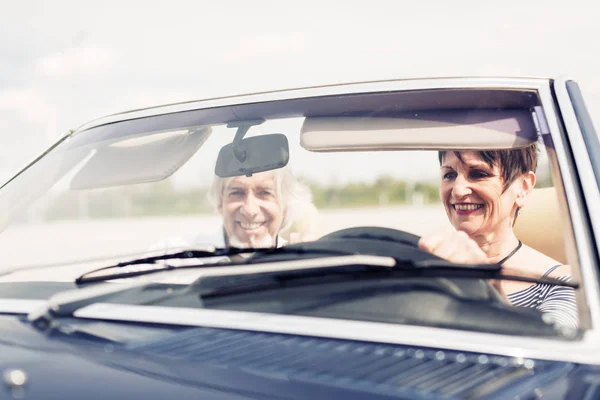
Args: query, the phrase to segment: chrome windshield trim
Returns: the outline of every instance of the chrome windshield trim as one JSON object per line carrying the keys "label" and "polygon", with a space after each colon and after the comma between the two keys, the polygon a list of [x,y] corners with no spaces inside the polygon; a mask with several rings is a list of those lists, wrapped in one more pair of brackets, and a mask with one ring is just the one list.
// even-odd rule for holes
{"label": "chrome windshield trim", "polygon": [[[255,264],[231,266],[225,265],[216,268],[204,269],[200,268],[196,269],[183,270],[180,272],[193,272],[197,273],[199,277],[212,276],[225,276],[234,275],[257,274],[268,272],[288,271],[308,269],[322,269],[339,266],[356,265],[374,266],[392,268],[396,266],[396,262],[394,258],[385,256],[367,255],[355,254],[357,255],[339,256],[329,256],[304,259],[290,260],[270,262],[267,261]],[[168,278],[168,273],[161,276]]]}
{"label": "chrome windshield trim", "polygon": [[596,341],[592,347],[586,341],[567,341],[555,339],[524,337],[439,328],[325,318],[235,311],[153,306],[144,306],[97,303],[77,310],[73,315],[78,318],[87,319],[205,327],[312,336],[414,346],[421,346],[459,351],[464,351],[503,355],[514,357],[595,364],[600,364],[600,342]]}
{"label": "chrome windshield trim", "polygon": [[47,304],[45,300],[25,299],[4,298],[0,298],[0,313],[17,314],[28,314],[40,308]]}
{"label": "chrome windshield trim", "polygon": [[[392,268],[396,266],[396,261],[393,257],[355,254],[357,255],[331,256],[322,256],[314,258],[265,262],[239,265],[230,265],[224,264],[216,268],[203,268],[202,264],[198,264],[198,259],[181,259],[182,266],[190,265],[194,268],[179,268],[175,266],[172,270],[148,269],[156,273],[136,277],[115,278],[105,283],[109,285],[117,281],[129,282],[133,281],[192,284],[197,278],[212,276],[222,276],[256,274],[268,272],[291,271],[309,269],[317,269],[351,265],[361,265]],[[128,268],[127,267],[115,268],[115,276]],[[88,289],[78,289],[73,291],[79,296]],[[110,279],[112,274],[98,275],[103,278]],[[107,272],[111,270],[98,271]]]}
{"label": "chrome windshield trim", "polygon": [[549,80],[544,78],[535,78],[456,77],[452,78],[440,78],[397,80],[391,80],[321,86],[231,96],[187,102],[148,108],[110,115],[88,122],[76,129],[75,134],[98,126],[128,120],[179,112],[262,102],[334,95],[429,89],[478,88],[528,90],[537,90],[541,85],[548,84]]}
{"label": "chrome windshield trim", "polygon": [[[580,309],[580,325],[591,329],[586,337],[590,338],[590,344],[599,340],[598,325],[600,321],[600,295],[597,285],[588,283],[597,282],[596,263],[591,255],[593,247],[587,234],[587,229],[584,223],[587,217],[580,205],[580,200],[577,194],[578,190],[571,170],[566,152],[567,148],[561,136],[560,114],[556,108],[549,85],[540,89],[539,93],[548,124],[553,143],[556,149],[555,154],[560,170],[569,212],[570,222],[574,236],[576,249],[570,249],[576,251],[575,255],[579,262],[579,270],[574,267],[574,278],[578,281],[583,283],[582,288],[585,300],[585,310]],[[569,242],[565,240],[567,255],[569,256]],[[567,135],[571,136],[571,130]],[[573,257],[569,257],[570,262]]]}

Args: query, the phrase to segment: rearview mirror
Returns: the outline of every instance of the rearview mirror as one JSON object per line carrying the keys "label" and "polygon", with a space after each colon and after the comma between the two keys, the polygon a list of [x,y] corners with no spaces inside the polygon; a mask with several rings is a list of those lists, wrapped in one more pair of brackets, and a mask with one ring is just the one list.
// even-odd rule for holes
{"label": "rearview mirror", "polygon": [[215,168],[215,174],[221,178],[246,175],[250,176],[255,173],[281,168],[288,164],[289,158],[289,149],[287,137],[281,134],[271,134],[246,138],[239,141],[223,146],[220,151],[217,160]]}

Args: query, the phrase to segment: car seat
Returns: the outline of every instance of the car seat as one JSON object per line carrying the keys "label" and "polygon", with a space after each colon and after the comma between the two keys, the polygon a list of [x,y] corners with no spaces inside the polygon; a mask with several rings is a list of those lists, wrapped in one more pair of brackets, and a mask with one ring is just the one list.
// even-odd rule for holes
{"label": "car seat", "polygon": [[564,243],[564,237],[565,225],[562,219],[556,190],[554,187],[534,189],[516,221],[514,228],[516,236],[525,244],[551,257],[564,264],[567,264],[567,260]]}

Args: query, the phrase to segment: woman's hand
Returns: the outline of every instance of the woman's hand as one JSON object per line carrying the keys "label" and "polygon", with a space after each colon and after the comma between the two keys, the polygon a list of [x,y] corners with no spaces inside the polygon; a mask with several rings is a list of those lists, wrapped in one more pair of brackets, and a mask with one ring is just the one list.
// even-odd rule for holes
{"label": "woman's hand", "polygon": [[476,242],[469,237],[464,231],[457,231],[452,228],[421,237],[418,243],[420,248],[448,261],[459,264],[484,264],[489,263],[486,255]]}
{"label": "woman's hand", "polygon": [[[476,242],[469,237],[464,231],[457,231],[451,228],[421,238],[418,243],[420,248],[448,261],[459,264],[488,264],[489,262],[486,255]],[[494,287],[506,302],[508,301],[501,284],[500,280],[489,280],[490,284]]]}

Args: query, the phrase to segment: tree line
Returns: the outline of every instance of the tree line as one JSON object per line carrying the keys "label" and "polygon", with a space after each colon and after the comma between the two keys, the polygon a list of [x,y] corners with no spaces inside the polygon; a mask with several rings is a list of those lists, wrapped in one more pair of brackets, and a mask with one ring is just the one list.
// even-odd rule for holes
{"label": "tree line", "polygon": [[[208,200],[208,187],[197,187],[185,189],[176,189],[170,181],[102,189],[79,191],[69,191],[46,201],[35,210],[35,219],[48,220],[156,216],[170,216],[214,213],[214,209]],[[389,206],[407,204],[429,204],[439,201],[437,182],[415,182],[387,177],[381,177],[371,183],[353,183],[329,185],[303,180],[311,189],[315,206],[320,209],[377,206]]]}
{"label": "tree line", "polygon": [[[184,189],[175,188],[170,180],[160,182],[93,190],[64,192],[57,196],[47,198],[31,210],[24,218],[30,220],[57,220],[113,218],[157,216],[179,216],[199,214],[208,214],[216,212],[208,199],[208,187],[195,187]],[[372,182],[358,182],[342,184],[324,184],[304,179],[300,180],[308,185],[312,192],[313,202],[318,209],[384,206],[394,206],[408,204],[431,204],[439,202],[439,181],[425,181],[417,182],[395,178],[388,176],[382,176]],[[551,178],[546,174],[540,174],[536,187],[552,186]]]}

